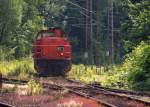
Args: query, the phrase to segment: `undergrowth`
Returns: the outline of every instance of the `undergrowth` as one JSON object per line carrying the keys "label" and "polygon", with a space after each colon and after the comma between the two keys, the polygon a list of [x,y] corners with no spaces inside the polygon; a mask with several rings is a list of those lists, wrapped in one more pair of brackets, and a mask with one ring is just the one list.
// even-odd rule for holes
{"label": "undergrowth", "polygon": [[[72,69],[71,70],[68,74],[68,78],[74,79],[80,81],[87,83],[91,83],[96,82],[102,85],[103,86],[107,87],[122,88],[128,88],[126,76],[126,73],[121,70],[120,71],[120,67],[114,66],[104,67],[96,68],[96,66],[86,66],[82,64],[78,65],[72,65]],[[0,62],[0,71],[3,75],[7,77],[11,76],[15,76],[19,78],[20,79],[27,79],[32,78],[35,74],[36,73],[33,66],[33,62],[32,58],[23,58],[25,59],[18,60],[4,61]]]}
{"label": "undergrowth", "polygon": [[78,65],[74,65],[73,64],[72,69],[68,74],[68,78],[74,79],[79,81],[83,81],[82,82],[91,84],[96,82],[97,83],[101,84],[103,86],[107,87],[120,88],[127,89],[128,87],[127,78],[127,74],[119,68],[121,67],[119,66],[110,66],[106,68],[104,67],[96,68],[96,66],[86,66],[82,64]]}
{"label": "undergrowth", "polygon": [[35,69],[34,71],[33,63],[32,59],[28,58],[24,58],[26,59],[17,60],[5,61],[1,61],[0,64],[0,71],[2,75],[7,77],[11,76],[15,76],[19,78],[19,79],[23,79],[30,78],[35,74]]}

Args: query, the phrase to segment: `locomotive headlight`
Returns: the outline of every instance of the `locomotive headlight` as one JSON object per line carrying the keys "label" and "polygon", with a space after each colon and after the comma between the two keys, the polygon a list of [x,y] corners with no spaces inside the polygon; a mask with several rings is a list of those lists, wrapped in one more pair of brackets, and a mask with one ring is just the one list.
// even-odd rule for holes
{"label": "locomotive headlight", "polygon": [[65,54],[62,53],[59,55],[63,56]]}
{"label": "locomotive headlight", "polygon": [[57,50],[62,52],[63,50],[64,52],[64,46],[59,46],[58,45]]}

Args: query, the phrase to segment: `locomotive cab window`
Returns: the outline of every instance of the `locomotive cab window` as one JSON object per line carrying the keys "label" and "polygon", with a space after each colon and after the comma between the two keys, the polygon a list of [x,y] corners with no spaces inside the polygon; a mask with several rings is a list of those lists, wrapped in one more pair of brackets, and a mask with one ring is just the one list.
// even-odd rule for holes
{"label": "locomotive cab window", "polygon": [[44,32],[43,34],[42,32],[42,37],[54,37],[55,36],[54,32]]}
{"label": "locomotive cab window", "polygon": [[39,33],[37,37],[37,41],[38,40],[42,38],[49,37],[55,37],[55,36],[54,32],[42,32],[44,33]]}

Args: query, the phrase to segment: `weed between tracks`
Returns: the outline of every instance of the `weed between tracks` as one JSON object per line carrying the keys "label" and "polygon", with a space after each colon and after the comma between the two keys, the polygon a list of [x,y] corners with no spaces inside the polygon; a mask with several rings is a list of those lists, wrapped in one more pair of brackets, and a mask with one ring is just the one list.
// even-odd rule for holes
{"label": "weed between tracks", "polygon": [[32,79],[28,82],[27,95],[37,95],[42,94],[43,90],[43,88],[41,84],[36,81]]}
{"label": "weed between tracks", "polygon": [[55,95],[53,100],[58,100],[62,98],[67,94],[68,94],[69,91],[66,89],[64,90],[62,90],[58,92],[59,93]]}

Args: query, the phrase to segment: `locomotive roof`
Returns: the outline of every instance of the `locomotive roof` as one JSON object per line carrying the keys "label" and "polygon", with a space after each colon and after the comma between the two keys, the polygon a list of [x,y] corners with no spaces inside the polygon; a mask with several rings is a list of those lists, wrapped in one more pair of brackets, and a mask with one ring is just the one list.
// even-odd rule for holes
{"label": "locomotive roof", "polygon": [[61,27],[52,27],[47,29],[41,30],[39,31],[42,32],[53,31],[57,29],[64,31],[63,30]]}

